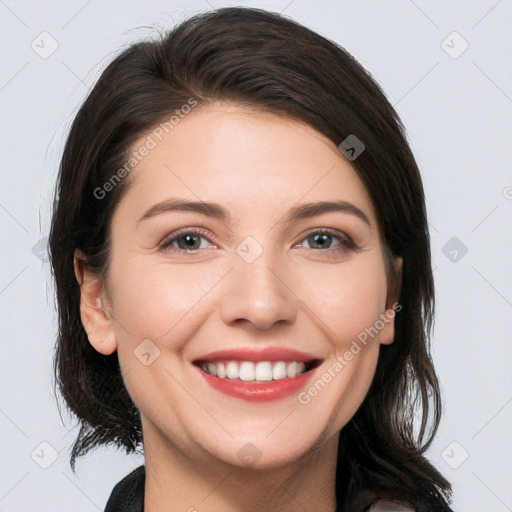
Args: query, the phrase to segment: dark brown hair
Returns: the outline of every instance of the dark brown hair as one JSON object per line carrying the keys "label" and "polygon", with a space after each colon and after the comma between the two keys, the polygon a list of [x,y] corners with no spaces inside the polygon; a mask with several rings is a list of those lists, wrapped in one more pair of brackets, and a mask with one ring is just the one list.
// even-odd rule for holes
{"label": "dark brown hair", "polygon": [[[158,39],[133,44],[108,65],[74,119],[62,156],[49,243],[59,312],[59,330],[55,356],[56,383],[70,410],[77,416],[81,428],[72,449],[71,462],[100,444],[113,444],[132,452],[142,448],[141,418],[123,384],[117,354],[103,356],[92,347],[80,320],[80,290],[72,268],[75,249],[81,250],[90,269],[108,275],[110,219],[129,184],[129,175],[104,193],[98,194],[130,157],[133,142],[164,121],[193,98],[199,106],[218,101],[228,101],[304,121],[338,145],[353,133],[366,145],[363,152],[352,164],[372,199],[386,248],[391,254],[403,258],[399,304],[403,307],[395,318],[395,343],[381,347],[375,376],[365,400],[349,423],[341,430],[337,471],[337,497],[339,506],[350,511],[357,496],[383,494],[409,499],[420,512],[446,510],[451,490],[450,484],[422,455],[431,442],[440,421],[441,407],[439,386],[429,352],[429,336],[433,321],[434,291],[424,196],[419,170],[406,140],[404,126],[382,91],[365,69],[343,48],[295,22],[280,15],[256,9],[225,8],[192,17]],[[412,428],[419,416],[419,432]]]}

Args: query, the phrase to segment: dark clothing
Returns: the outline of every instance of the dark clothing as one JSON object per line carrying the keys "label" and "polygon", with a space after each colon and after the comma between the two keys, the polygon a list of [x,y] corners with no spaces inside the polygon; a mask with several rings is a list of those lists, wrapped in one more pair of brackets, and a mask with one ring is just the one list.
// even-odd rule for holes
{"label": "dark clothing", "polygon": [[[143,464],[116,484],[110,496],[104,512],[143,512],[144,506],[145,472],[145,467]],[[395,509],[406,512],[408,508],[399,508]],[[369,510],[367,506],[364,510]],[[390,510],[388,507],[384,510]]]}
{"label": "dark clothing", "polygon": [[142,465],[136,469],[116,484],[110,496],[104,512],[143,512],[144,506],[145,467],[146,466]]}

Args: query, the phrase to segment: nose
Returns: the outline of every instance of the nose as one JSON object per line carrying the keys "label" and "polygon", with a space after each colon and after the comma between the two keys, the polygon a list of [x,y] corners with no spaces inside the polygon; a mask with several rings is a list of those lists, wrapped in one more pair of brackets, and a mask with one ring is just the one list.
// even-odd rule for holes
{"label": "nose", "polygon": [[248,322],[258,329],[263,330],[268,329],[278,323],[290,323],[295,320],[297,313],[297,299],[286,281],[285,276],[278,271],[273,270],[269,265],[269,261],[260,256],[256,262],[248,263],[239,260],[230,274],[230,279],[228,283],[221,302],[221,317],[226,324]]}

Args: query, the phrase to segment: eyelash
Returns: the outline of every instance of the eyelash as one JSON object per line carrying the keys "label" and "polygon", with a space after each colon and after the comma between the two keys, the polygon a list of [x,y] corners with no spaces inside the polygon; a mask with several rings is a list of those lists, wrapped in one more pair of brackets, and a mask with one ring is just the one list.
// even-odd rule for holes
{"label": "eyelash", "polygon": [[[338,240],[341,246],[336,249],[329,248],[325,249],[311,249],[309,250],[331,253],[337,253],[349,250],[355,252],[361,250],[353,240],[342,232],[331,228],[315,228],[308,231],[306,235],[301,239],[301,243],[305,241],[310,237],[316,234],[323,235],[328,235]],[[161,250],[171,250],[187,254],[196,254],[203,249],[191,249],[189,250],[172,247],[172,245],[176,240],[185,235],[201,235],[210,242],[214,241],[216,237],[211,237],[208,232],[199,228],[184,228],[174,233],[169,237],[165,238],[159,245]],[[294,244],[295,248],[298,244]]]}

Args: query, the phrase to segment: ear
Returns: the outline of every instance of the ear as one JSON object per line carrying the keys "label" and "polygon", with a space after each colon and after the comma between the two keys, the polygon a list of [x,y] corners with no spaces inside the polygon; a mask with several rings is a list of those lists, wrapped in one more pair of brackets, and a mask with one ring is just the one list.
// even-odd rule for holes
{"label": "ear", "polygon": [[104,297],[103,288],[104,283],[103,279],[89,270],[86,263],[86,259],[81,251],[76,250],[74,256],[74,269],[76,278],[80,287],[80,308],[81,320],[88,337],[90,343],[97,351],[105,355],[110,355],[116,350],[117,344],[112,320],[107,310],[107,302]]}
{"label": "ear", "polygon": [[388,345],[392,344],[394,340],[395,329],[394,328],[394,321],[396,313],[401,310],[402,306],[398,302],[401,288],[403,259],[400,257],[394,257],[391,263],[392,267],[388,280],[387,294],[386,299],[385,310],[381,317],[384,327],[380,330],[379,337],[380,344]]}

